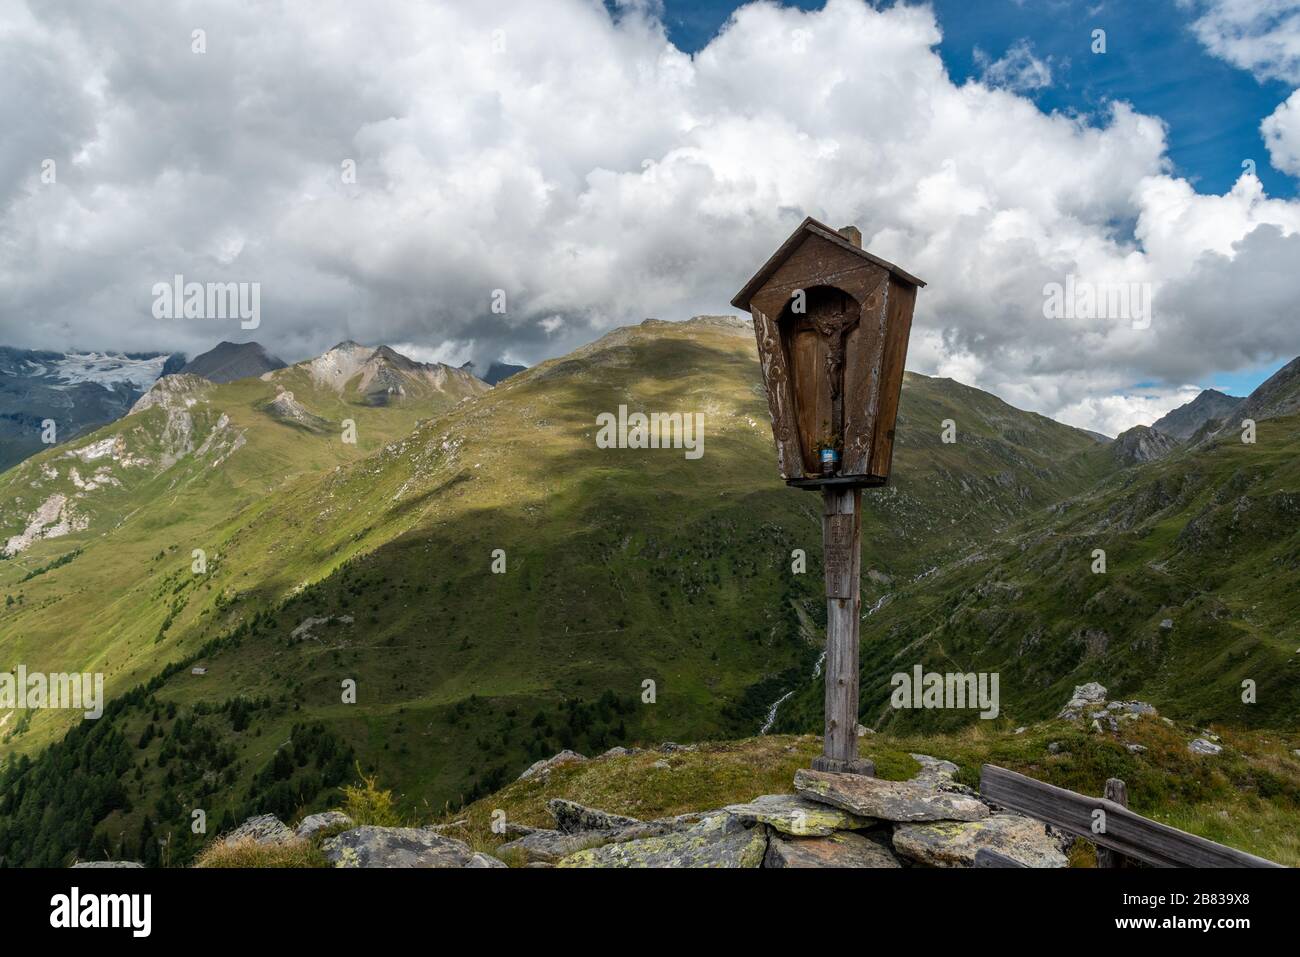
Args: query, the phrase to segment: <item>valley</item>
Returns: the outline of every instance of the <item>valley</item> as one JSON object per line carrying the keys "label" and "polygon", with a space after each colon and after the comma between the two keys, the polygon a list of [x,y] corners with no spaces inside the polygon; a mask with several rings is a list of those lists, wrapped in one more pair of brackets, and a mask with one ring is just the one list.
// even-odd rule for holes
{"label": "valley", "polygon": [[[488,387],[463,371],[418,365],[391,351],[343,343],[317,359],[221,385],[185,375],[164,378],[130,415],[67,447],[46,451],[0,476],[0,539],[25,542],[0,563],[0,648],[8,666],[105,673],[109,706],[102,720],[74,725],[66,714],[26,712],[2,726],[8,796],[0,800],[0,840],[11,859],[53,862],[89,845],[134,853],[142,834],[168,829],[178,861],[203,843],[183,830],[188,808],[204,807],[213,822],[327,807],[360,770],[377,774],[411,812],[442,813],[503,787],[532,762],[569,747],[587,754],[640,742],[745,738],[761,730],[802,734],[820,729],[821,532],[819,500],[777,480],[751,327],[739,319],[713,317],[631,326]],[[1189,720],[1293,727],[1300,705],[1287,687],[1294,599],[1282,583],[1295,566],[1295,419],[1261,421],[1259,443],[1241,453],[1226,440],[1130,467],[1095,437],[952,381],[906,374],[892,486],[864,498],[862,723],[909,733],[961,730],[951,711],[887,712],[889,675],[913,668],[1001,672],[1000,729],[1051,717],[1071,685],[1095,678]],[[619,409],[702,413],[708,441],[698,460],[671,449],[600,449],[598,416]],[[1239,676],[1258,675],[1261,703],[1249,713],[1232,704]],[[52,520],[30,534],[34,511],[62,495]],[[1093,547],[1108,550],[1107,575],[1089,572]],[[806,571],[791,573],[796,548],[807,554]],[[943,421],[956,422],[958,441],[943,441]],[[343,442],[345,419],[354,422],[357,444]],[[504,552],[505,574],[492,573],[494,553]],[[1208,562],[1208,588],[1190,577]],[[1242,499],[1254,532],[1243,538]]]}

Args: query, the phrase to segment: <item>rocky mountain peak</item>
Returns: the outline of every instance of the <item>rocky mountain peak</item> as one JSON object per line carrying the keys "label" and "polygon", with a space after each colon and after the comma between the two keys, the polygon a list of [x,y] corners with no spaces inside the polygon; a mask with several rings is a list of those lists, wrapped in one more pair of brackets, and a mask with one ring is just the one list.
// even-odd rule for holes
{"label": "rocky mountain peak", "polygon": [[212,382],[225,383],[244,378],[256,377],[286,366],[285,362],[269,353],[257,342],[238,343],[222,341],[214,348],[196,357],[184,366],[179,372],[200,376]]}
{"label": "rocky mountain peak", "polygon": [[1112,454],[1121,465],[1130,465],[1148,462],[1163,458],[1178,447],[1178,441],[1152,427],[1139,425],[1130,429],[1116,437],[1111,446]]}
{"label": "rocky mountain peak", "polygon": [[1207,422],[1222,419],[1229,415],[1245,400],[1241,397],[1231,396],[1214,389],[1208,389],[1201,392],[1195,399],[1171,411],[1150,426],[1165,435],[1184,442],[1190,440]]}

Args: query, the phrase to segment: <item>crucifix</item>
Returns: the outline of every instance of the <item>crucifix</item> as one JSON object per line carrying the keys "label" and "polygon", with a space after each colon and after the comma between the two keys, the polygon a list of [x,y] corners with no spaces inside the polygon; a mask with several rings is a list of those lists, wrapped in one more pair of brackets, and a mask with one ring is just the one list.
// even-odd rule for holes
{"label": "crucifix", "polygon": [[[827,617],[823,753],[812,762],[815,770],[872,775],[872,763],[858,757],[860,585],[862,488],[883,487],[889,479],[907,344],[916,294],[924,282],[862,248],[861,234],[854,226],[836,230],[808,217],[731,301],[752,315],[781,476],[790,487],[821,491],[823,500],[822,530]],[[808,290],[806,316],[789,309],[791,290]]]}

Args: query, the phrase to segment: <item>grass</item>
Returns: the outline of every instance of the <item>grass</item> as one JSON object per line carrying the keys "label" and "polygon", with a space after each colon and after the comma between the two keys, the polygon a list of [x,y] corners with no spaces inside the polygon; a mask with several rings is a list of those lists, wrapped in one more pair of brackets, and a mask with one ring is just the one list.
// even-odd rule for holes
{"label": "grass", "polygon": [[249,837],[229,844],[217,840],[201,851],[193,866],[203,868],[322,868],[331,866],[317,845],[310,841],[297,840],[280,843],[261,844]]}
{"label": "grass", "polygon": [[[925,753],[958,764],[957,781],[977,787],[982,764],[995,764],[1080,793],[1101,795],[1107,777],[1120,777],[1128,786],[1131,809],[1153,819],[1290,866],[1300,866],[1300,761],[1286,751],[1288,742],[1261,732],[1238,732],[1225,737],[1225,753],[1214,757],[1196,756],[1185,750],[1190,731],[1168,726],[1156,717],[1123,725],[1123,736],[1089,733],[1068,722],[1051,721],[1019,733],[974,728],[948,735],[902,736],[879,734],[860,739],[860,754],[875,761],[879,778],[904,781],[920,770],[911,753]],[[812,736],[773,735],[698,746],[695,750],[664,753],[655,750],[558,767],[546,779],[519,781],[442,819],[442,823],[464,820],[465,825],[448,832],[489,852],[505,840],[491,832],[492,814],[500,810],[510,822],[537,827],[554,826],[545,803],[555,796],[644,820],[714,809],[770,793],[791,793],[794,773],[820,752],[820,740]],[[1071,866],[1095,866],[1095,850],[1082,839],[1069,852]],[[1146,753],[1129,753],[1127,743],[1144,745]],[[1053,741],[1060,746],[1057,754],[1047,749]]]}

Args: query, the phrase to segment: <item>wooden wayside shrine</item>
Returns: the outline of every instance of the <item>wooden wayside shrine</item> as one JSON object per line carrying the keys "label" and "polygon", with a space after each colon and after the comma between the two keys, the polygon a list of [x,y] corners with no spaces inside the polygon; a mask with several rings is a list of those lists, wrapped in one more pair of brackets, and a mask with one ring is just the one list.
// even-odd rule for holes
{"label": "wooden wayside shrine", "polygon": [[776,447],[779,473],[789,486],[822,491],[824,568],[828,610],[824,752],[812,765],[819,770],[871,773],[870,764],[857,758],[859,671],[861,489],[886,485],[892,461],[897,413],[914,304],[922,281],[861,248],[860,230],[851,226],[838,230],[807,217],[732,300],[733,305],[752,314]]}

